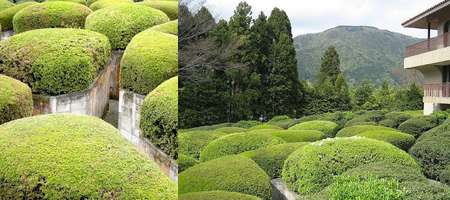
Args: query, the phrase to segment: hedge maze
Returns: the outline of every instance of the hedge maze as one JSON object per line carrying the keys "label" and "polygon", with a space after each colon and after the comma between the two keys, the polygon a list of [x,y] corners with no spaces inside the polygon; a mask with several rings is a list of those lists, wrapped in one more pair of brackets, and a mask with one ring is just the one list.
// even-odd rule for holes
{"label": "hedge maze", "polygon": [[[142,132],[141,136],[167,155],[167,159],[178,159],[177,127],[178,123],[178,22],[178,1],[135,2],[126,0],[73,0],[17,1],[0,0],[0,24],[2,33],[14,33],[9,37],[3,38],[0,42],[0,148],[0,199],[177,199],[178,186],[171,178],[164,174],[160,164],[147,157],[114,127],[97,117],[72,113],[61,113],[57,110],[43,114],[36,112],[36,98],[48,97],[49,101],[38,104],[52,104],[51,100],[63,96],[78,96],[85,99],[100,97],[97,84],[109,91],[113,83],[136,94],[147,96],[142,104],[140,125]],[[102,76],[107,72],[118,73],[114,76]],[[213,196],[221,196],[221,193],[209,193]],[[104,82],[103,77],[112,78]],[[242,196],[252,199],[251,195]]]}

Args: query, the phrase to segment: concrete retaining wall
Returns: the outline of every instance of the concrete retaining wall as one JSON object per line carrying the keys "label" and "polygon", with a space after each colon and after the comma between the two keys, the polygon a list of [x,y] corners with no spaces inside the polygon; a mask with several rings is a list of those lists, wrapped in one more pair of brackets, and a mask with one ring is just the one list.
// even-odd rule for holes
{"label": "concrete retaining wall", "polygon": [[0,40],[4,40],[12,36],[13,34],[14,36],[14,31],[10,30],[8,31],[1,32],[0,36]]}
{"label": "concrete retaining wall", "polygon": [[155,146],[147,139],[141,135],[141,131],[139,127],[140,115],[140,109],[143,103],[145,96],[121,89],[119,97],[119,109],[118,128],[123,136],[133,144],[137,147],[137,149],[156,162],[159,166],[161,170],[173,180],[177,182],[178,174],[178,167],[176,162]]}
{"label": "concrete retaining wall", "polygon": [[280,179],[273,179],[272,181],[271,179],[272,189],[272,200],[294,200],[298,199],[298,194],[289,190],[286,184]]}
{"label": "concrete retaining wall", "polygon": [[95,80],[93,84],[87,89],[83,91],[67,94],[55,96],[33,95],[34,107],[34,114],[65,113],[71,113],[91,115],[99,117],[102,117],[108,105],[108,101],[110,96],[112,84],[114,84],[115,74],[118,70],[121,54],[122,53],[113,52],[111,57],[107,65]]}

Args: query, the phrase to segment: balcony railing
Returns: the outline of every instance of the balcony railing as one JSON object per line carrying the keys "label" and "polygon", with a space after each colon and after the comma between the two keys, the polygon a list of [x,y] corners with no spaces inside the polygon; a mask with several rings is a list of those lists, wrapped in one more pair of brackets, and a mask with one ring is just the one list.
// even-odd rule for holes
{"label": "balcony railing", "polygon": [[427,97],[450,97],[450,83],[443,83],[439,84],[424,84],[424,96]]}
{"label": "balcony railing", "polygon": [[444,48],[450,45],[450,37],[449,39],[450,34],[447,32],[436,37],[425,40],[421,42],[406,47],[405,56],[406,57],[414,56],[420,54],[439,49]]}

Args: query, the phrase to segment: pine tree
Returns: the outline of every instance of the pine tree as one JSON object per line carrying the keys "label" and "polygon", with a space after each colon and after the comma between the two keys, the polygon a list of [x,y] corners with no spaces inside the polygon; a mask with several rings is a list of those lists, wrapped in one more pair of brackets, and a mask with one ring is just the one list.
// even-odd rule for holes
{"label": "pine tree", "polygon": [[366,79],[363,83],[356,88],[354,94],[354,104],[359,107],[363,106],[365,103],[369,101],[372,95],[373,91],[373,87]]}
{"label": "pine tree", "polygon": [[281,10],[278,8],[274,8],[272,11],[268,21],[269,24],[272,29],[273,38],[277,41],[282,33],[287,34],[288,37],[292,39],[291,24],[289,19],[285,11]]}
{"label": "pine tree", "polygon": [[245,2],[240,2],[234,11],[234,15],[230,18],[229,23],[230,31],[238,35],[247,35],[249,32],[252,19],[251,14],[252,16],[251,6],[249,5]]}
{"label": "pine tree", "polygon": [[340,61],[339,56],[334,46],[330,46],[325,52],[321,59],[321,63],[320,70],[318,78],[319,84],[325,80],[327,78],[328,78],[334,83],[341,72],[340,69]]}

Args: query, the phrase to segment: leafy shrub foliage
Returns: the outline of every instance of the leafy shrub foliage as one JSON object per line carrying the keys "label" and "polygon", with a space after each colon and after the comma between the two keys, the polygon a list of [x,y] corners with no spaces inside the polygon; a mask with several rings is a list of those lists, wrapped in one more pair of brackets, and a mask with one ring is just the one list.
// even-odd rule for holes
{"label": "leafy shrub foliage", "polygon": [[14,6],[14,3],[11,2],[7,0],[0,0],[0,11],[4,10],[13,6]]}
{"label": "leafy shrub foliage", "polygon": [[192,157],[198,160],[200,159],[200,153],[209,143],[218,138],[227,135],[227,133],[216,131],[205,131],[199,130],[201,131],[192,131],[188,132],[178,133],[179,149],[179,153]]}
{"label": "leafy shrub foliage", "polygon": [[416,137],[417,138],[418,137],[424,132],[438,125],[438,119],[434,116],[421,116],[419,117],[414,117],[400,124],[398,128],[401,131],[412,135]]}
{"label": "leafy shrub foliage", "polygon": [[282,139],[274,137],[269,134],[261,133],[237,133],[218,138],[213,141],[206,146],[201,153],[200,158],[201,161],[206,161],[225,156],[229,155],[238,154],[247,151],[254,150],[268,146],[284,143]]}
{"label": "leafy shrub foliage", "polygon": [[84,0],[45,0],[48,2],[52,1],[56,1],[71,2],[78,3],[84,5],[86,5],[86,1]]}
{"label": "leafy shrub foliage", "polygon": [[[411,118],[412,118],[412,115],[409,114],[404,112],[390,112],[385,115],[385,120],[391,120],[393,122],[393,126],[388,126],[391,127],[396,128],[402,123]],[[381,120],[380,123],[382,122]]]}
{"label": "leafy shrub foliage", "polygon": [[282,178],[287,184],[289,188],[303,194],[308,194],[318,192],[328,185],[332,183],[333,175],[339,175],[343,173],[347,170],[367,163],[384,161],[391,163],[396,163],[407,166],[417,166],[413,158],[403,151],[385,142],[365,138],[355,137],[343,138],[327,139],[307,145],[291,154],[285,162],[283,167]]}
{"label": "leafy shrub foliage", "polygon": [[150,141],[171,157],[176,158],[177,156],[178,145],[177,140],[178,112],[178,77],[174,77],[164,82],[147,95],[142,105],[141,110],[140,127],[142,130],[144,136],[150,139]]}
{"label": "leafy shrub foliage", "polygon": [[121,4],[130,4],[134,3],[130,0],[100,0],[88,5],[90,6],[88,7],[94,11],[104,8],[114,6]]}
{"label": "leafy shrub foliage", "polygon": [[272,118],[272,119],[267,122],[267,124],[275,125],[280,127],[286,129],[298,123],[299,120],[293,119],[288,116],[284,115],[280,115],[282,116],[276,116]]}
{"label": "leafy shrub foliage", "polygon": [[232,125],[234,127],[249,128],[253,127],[257,125],[260,125],[261,123],[260,121],[252,120],[242,120]]}
{"label": "leafy shrub foliage", "polygon": [[181,172],[199,163],[201,163],[200,162],[192,157],[184,155],[184,154],[179,153],[178,156],[177,162],[178,166],[178,172]]}
{"label": "leafy shrub foliage", "polygon": [[273,136],[278,137],[289,143],[298,142],[312,142],[320,140],[325,138],[325,136],[322,132],[313,130],[265,130],[263,131],[270,134]]}
{"label": "leafy shrub foliage", "polygon": [[376,110],[374,111],[361,111],[354,114],[358,115],[356,116],[351,120],[349,121],[344,125],[347,127],[357,125],[361,125],[374,124],[374,125],[383,120],[385,116],[384,116],[386,112],[384,111],[380,111]]}
{"label": "leafy shrub foliage", "polygon": [[221,128],[215,129],[215,131],[227,133],[235,133],[247,131],[248,130],[243,128],[237,127],[223,127]]}
{"label": "leafy shrub foliage", "polygon": [[80,91],[88,88],[94,81],[98,73],[102,70],[109,59],[111,49],[107,38],[101,34],[91,31],[79,29],[61,28],[54,28],[52,29],[41,29],[33,30],[18,34],[0,42],[0,73],[13,77],[31,86],[34,93],[50,95],[57,95]]}
{"label": "leafy shrub foliage", "polygon": [[167,14],[168,17],[172,20],[178,19],[178,1],[171,1],[163,0],[165,1],[159,0],[144,0],[144,1],[137,3],[139,4],[149,6],[156,9],[160,10]]}
{"label": "leafy shrub foliage", "polygon": [[276,130],[280,130],[284,129],[278,126],[265,123],[266,124],[260,124],[249,128],[249,130],[259,130],[266,129]]}
{"label": "leafy shrub foliage", "polygon": [[31,5],[36,4],[36,2],[24,2],[5,9],[0,11],[0,26],[2,31],[4,31],[13,29],[13,18],[16,13],[25,8]]}
{"label": "leafy shrub foliage", "polygon": [[179,196],[179,200],[260,200],[260,198],[253,196],[245,194],[234,192],[214,191],[206,191],[204,192],[196,192],[183,194]]}
{"label": "leafy shrub foliage", "polygon": [[31,116],[33,111],[33,102],[31,90],[27,85],[19,81],[9,77],[0,74],[0,124],[1,124],[17,119]]}
{"label": "leafy shrub foliage", "polygon": [[2,198],[9,199],[39,199],[43,198],[54,199],[108,199],[112,198],[135,199],[149,198],[154,199],[176,199],[177,187],[168,177],[161,173],[157,165],[143,156],[119,134],[118,130],[98,118],[84,115],[62,114],[53,114],[26,118],[10,122],[0,126],[0,150],[2,154],[0,158],[0,174]]}
{"label": "leafy shrub foliage", "polygon": [[161,11],[146,6],[142,6],[131,4],[119,4],[121,5],[112,6],[101,9],[88,16],[86,20],[85,28],[91,30],[104,34],[109,38],[113,49],[124,49],[134,36],[138,33],[155,25],[161,24],[170,21],[166,14]]}
{"label": "leafy shrub foliage", "polygon": [[13,19],[13,23],[14,31],[17,33],[35,29],[60,27],[63,28],[83,28],[85,23],[86,18],[92,11],[87,7],[77,3],[56,1],[58,2],[46,2],[33,5],[27,7],[21,10],[15,15]]}
{"label": "leafy shrub foliage", "polygon": [[405,150],[407,150],[414,144],[415,140],[414,136],[404,133],[398,131],[382,130],[373,130],[369,131],[366,131],[356,136],[360,136],[383,141],[390,143],[399,148]]}
{"label": "leafy shrub foliage", "polygon": [[448,200],[450,196],[450,188],[442,183],[430,181],[424,181],[420,182],[417,181],[413,182],[406,182],[402,183],[402,187],[404,187],[406,191],[406,200]]}
{"label": "leafy shrub foliage", "polygon": [[175,20],[168,22],[158,25],[154,26],[150,28],[152,30],[175,35],[179,36],[178,35],[178,20]]}
{"label": "leafy shrub foliage", "polygon": [[177,36],[156,31],[146,30],[136,35],[127,47],[121,61],[121,72],[120,87],[141,94],[146,95],[162,82],[178,74],[178,41]]}
{"label": "leafy shrub foliage", "polygon": [[305,143],[299,142],[301,143],[289,143],[276,145],[242,153],[241,155],[248,157],[255,161],[271,178],[276,178],[281,176],[281,172],[282,168],[284,162],[291,153],[300,148],[304,146],[309,143]]}
{"label": "leafy shrub foliage", "polygon": [[337,132],[336,137],[349,137],[361,134],[362,133],[368,131],[397,131],[396,129],[382,126],[370,125],[354,125],[356,126],[346,127]]}
{"label": "leafy shrub foliage", "polygon": [[187,129],[179,129],[180,132],[180,130],[185,132],[194,131],[203,131],[201,130],[208,131],[215,130],[219,128],[228,127],[230,127],[234,124],[230,123],[220,123],[222,124],[217,124],[205,126],[195,127]]}
{"label": "leafy shrub foliage", "polygon": [[307,116],[300,118],[299,123],[304,122],[316,120],[332,121],[340,125],[344,125],[345,123],[353,118],[355,114],[354,114],[351,112],[345,112],[337,111],[339,112],[328,113],[312,115]]}
{"label": "leafy shrub foliage", "polygon": [[385,179],[394,179],[400,182],[404,182],[411,181],[409,182],[420,181],[428,181],[422,173],[421,169],[418,165],[414,166],[406,166],[396,163],[392,163],[381,161],[382,162],[377,162],[365,164],[351,169],[343,173],[343,175],[353,176],[357,176],[362,178],[366,178],[369,176],[374,176]]}
{"label": "leafy shrub foliage", "polygon": [[327,137],[333,137],[335,134],[338,127],[338,124],[335,123],[330,121],[314,120],[315,121],[310,121],[297,124],[289,128],[289,130],[315,130],[323,132]]}

